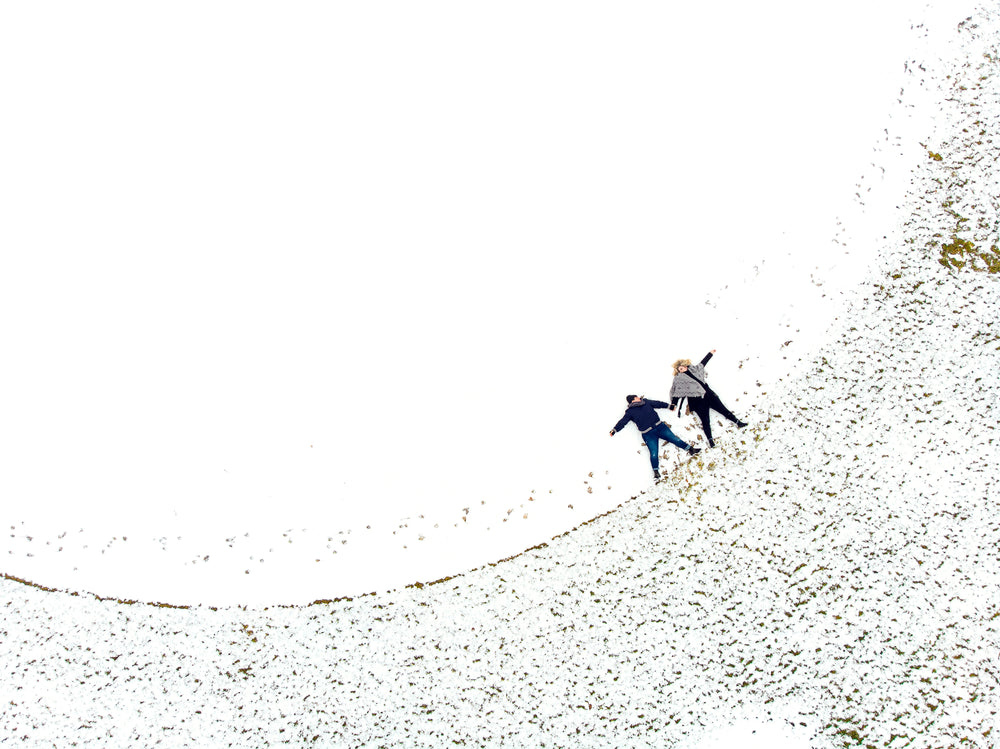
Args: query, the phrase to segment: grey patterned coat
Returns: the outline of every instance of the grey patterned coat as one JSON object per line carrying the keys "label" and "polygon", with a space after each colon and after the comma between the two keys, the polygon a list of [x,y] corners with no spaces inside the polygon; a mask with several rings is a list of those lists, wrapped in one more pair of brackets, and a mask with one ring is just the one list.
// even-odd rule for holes
{"label": "grey patterned coat", "polygon": [[701,397],[705,395],[706,389],[694,379],[696,378],[707,385],[707,374],[705,366],[713,355],[709,352],[699,364],[693,364],[687,369],[693,377],[689,376],[685,373],[680,373],[674,377],[670,393],[671,402],[676,405],[680,399]]}

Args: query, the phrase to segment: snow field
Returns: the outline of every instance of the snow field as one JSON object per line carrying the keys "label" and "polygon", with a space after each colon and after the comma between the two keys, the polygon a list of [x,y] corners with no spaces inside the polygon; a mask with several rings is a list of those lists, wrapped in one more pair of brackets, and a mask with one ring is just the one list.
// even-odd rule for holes
{"label": "snow field", "polygon": [[938,130],[930,135],[895,232],[824,345],[759,400],[751,428],[722,434],[717,448],[681,465],[650,492],[516,557],[427,585],[295,607],[171,608],[48,591],[2,579],[0,741],[15,746],[268,746],[381,747],[498,746],[609,747],[717,746],[735,731],[744,746],[752,729],[790,747],[991,747],[996,744],[1000,688],[1000,533],[995,490],[1000,358],[998,274],[988,272],[1000,209],[981,185],[997,184],[1000,15],[983,10],[958,30],[952,59],[923,61],[923,82],[941,106]]}
{"label": "snow field", "polygon": [[[875,247],[843,211],[854,185],[869,204],[900,136],[895,121],[868,169],[867,151],[904,76],[900,62],[912,35],[908,19],[929,12],[926,0],[842,3],[837,12],[776,0],[754,9],[731,0],[707,16],[703,8],[645,2],[626,15],[572,3],[516,3],[477,12],[447,0],[432,7],[363,10],[321,5],[294,12],[263,6],[178,7],[176,14],[68,6],[60,17],[13,8],[0,26],[0,56],[23,74],[2,81],[16,116],[4,122],[10,164],[0,188],[10,209],[3,236],[12,247],[0,304],[11,324],[3,329],[11,402],[0,438],[7,465],[1,490],[16,510],[0,541],[4,572],[48,586],[121,598],[212,605],[297,604],[427,581],[519,552],[644,491],[650,479],[637,438],[606,438],[627,391],[659,396],[669,386],[668,361],[719,348],[712,380],[736,411],[748,410],[761,386],[811,342]],[[637,315],[634,281],[640,271],[663,300],[663,318]],[[465,425],[483,422],[485,435],[470,440]],[[399,421],[400,434],[386,439],[386,418]]]}

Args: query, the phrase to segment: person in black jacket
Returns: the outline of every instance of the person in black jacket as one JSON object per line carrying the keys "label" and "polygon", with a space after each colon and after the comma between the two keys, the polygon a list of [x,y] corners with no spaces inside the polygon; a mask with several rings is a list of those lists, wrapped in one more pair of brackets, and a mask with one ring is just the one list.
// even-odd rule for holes
{"label": "person in black jacket", "polygon": [[655,409],[662,408],[671,408],[669,403],[650,399],[646,400],[636,395],[627,395],[626,400],[628,405],[624,415],[610,432],[611,437],[631,421],[639,430],[643,440],[649,451],[654,478],[659,479],[658,463],[659,453],[659,440],[662,439],[695,456],[701,451],[678,438],[659,417]]}
{"label": "person in black jacket", "polygon": [[714,348],[697,364],[692,365],[690,359],[680,359],[673,363],[674,378],[671,389],[671,411],[679,407],[684,398],[688,398],[689,409],[698,415],[710,448],[715,446],[711,431],[710,412],[714,410],[740,428],[747,426],[746,422],[741,421],[724,405],[719,397],[707,383],[707,374],[705,367],[716,351]]}

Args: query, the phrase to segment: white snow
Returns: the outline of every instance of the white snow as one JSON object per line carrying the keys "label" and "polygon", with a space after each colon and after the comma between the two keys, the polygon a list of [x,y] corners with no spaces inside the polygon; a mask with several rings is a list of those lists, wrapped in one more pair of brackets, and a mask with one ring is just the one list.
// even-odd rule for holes
{"label": "white snow", "polygon": [[[6,516],[0,741],[29,746],[729,746],[992,746],[997,714],[998,577],[993,471],[998,393],[995,275],[938,263],[943,244],[967,238],[989,258],[997,239],[997,13],[925,6],[913,26],[849,3],[837,17],[804,16],[799,34],[777,35],[767,24],[802,9],[776,4],[711,25],[694,12],[666,52],[653,17],[541,11],[527,29],[506,16],[459,18],[492,31],[451,38],[457,6],[380,18],[360,12],[328,39],[307,12],[206,15],[190,28],[176,16],[157,19],[157,33],[117,42],[97,10],[47,21],[24,11],[5,28],[4,61],[40,66],[38,89],[4,78],[4,89],[26,112],[5,128],[27,146],[2,184],[18,252],[4,276],[5,346],[12,360],[3,435]],[[666,449],[670,478],[652,488],[638,439],[606,436],[631,390],[666,397],[669,360],[720,349],[709,370],[722,395],[753,424],[691,462]],[[372,116],[344,123],[360,148],[305,153],[337,119],[308,96],[318,78],[268,78],[332,59],[364,66],[371,89],[344,75],[338,95]],[[687,66],[681,93],[713,91],[690,121],[649,93],[663,62]],[[763,38],[785,39],[801,60],[839,50],[838,65],[794,68]],[[301,125],[303,143],[246,160],[266,129],[284,135]],[[336,162],[362,184],[333,180],[304,206],[296,178],[319,187]],[[622,286],[635,280],[665,301],[650,313]],[[348,230],[318,231],[313,219],[334,204]],[[637,130],[617,153],[589,145],[629,127]],[[472,195],[483,170],[505,176],[483,202]],[[680,127],[666,152],[648,151],[659,126]],[[401,431],[372,430],[371,411],[399,419]],[[395,115],[412,128],[399,144],[384,138]],[[70,113],[79,124],[76,140],[52,140]],[[789,75],[774,87],[746,87],[766,71]],[[807,120],[776,106],[793,89]],[[327,257],[323,242],[345,241],[358,252]],[[561,198],[557,187],[580,183],[585,163],[596,178]],[[443,133],[437,109],[468,118]],[[720,249],[740,235],[754,239],[734,257]],[[54,55],[95,50],[69,69]],[[188,91],[167,90],[205,70],[205,81]],[[864,64],[842,60],[846,33]],[[481,66],[454,70],[456,49]],[[169,175],[169,188],[150,187],[149,172]],[[884,38],[885,69],[868,56]],[[158,250],[137,260],[132,248],[147,241]],[[602,100],[616,113],[585,120]],[[469,89],[485,76],[496,98]],[[725,54],[695,56],[712,39]],[[694,438],[691,417],[670,422]],[[480,127],[498,151],[470,137]],[[461,108],[439,98],[462,91]],[[780,111],[786,128],[759,114]],[[563,56],[544,57],[555,37]]]}
{"label": "white snow", "polygon": [[5,465],[0,489],[12,505],[17,544],[6,547],[5,571],[51,586],[178,603],[296,603],[431,580],[519,552],[635,496],[648,486],[649,469],[635,434],[606,438],[630,391],[666,398],[673,359],[719,349],[711,375],[732,409],[751,417],[758,393],[813,344],[869,260],[887,214],[873,206],[900,193],[882,174],[916,147],[911,113],[897,101],[914,18],[960,15],[901,1],[879,9],[851,2],[831,13],[786,2],[700,10],[644,3],[628,14],[561,4],[515,3],[495,12],[446,3],[378,10],[197,7],[149,15],[115,6],[67,7],[59,20],[22,8],[5,10],[4,65],[6,100],[22,116],[5,121],[5,244],[10,248],[1,291],[9,400],[0,429]]}

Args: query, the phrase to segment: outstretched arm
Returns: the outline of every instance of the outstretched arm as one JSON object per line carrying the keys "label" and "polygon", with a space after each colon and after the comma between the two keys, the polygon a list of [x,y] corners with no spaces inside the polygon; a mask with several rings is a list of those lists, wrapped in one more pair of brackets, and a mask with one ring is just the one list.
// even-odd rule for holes
{"label": "outstretched arm", "polygon": [[665,402],[656,400],[646,399],[646,403],[656,409],[665,408],[670,408],[670,403]]}
{"label": "outstretched arm", "polygon": [[617,432],[624,428],[630,420],[627,414],[615,424],[615,425],[610,432],[610,435],[613,436]]}
{"label": "outstretched arm", "polygon": [[701,360],[701,365],[703,366],[707,364],[717,350],[713,349]]}

